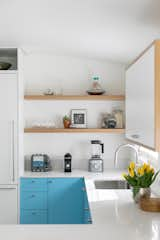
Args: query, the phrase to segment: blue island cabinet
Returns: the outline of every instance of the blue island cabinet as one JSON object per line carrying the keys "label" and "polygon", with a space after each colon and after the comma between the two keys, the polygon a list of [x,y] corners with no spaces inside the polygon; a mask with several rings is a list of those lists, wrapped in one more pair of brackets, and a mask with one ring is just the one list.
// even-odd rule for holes
{"label": "blue island cabinet", "polygon": [[85,183],[83,178],[21,178],[21,184],[20,203],[21,207],[20,214],[20,223],[23,224],[86,224],[91,223],[91,219],[89,207],[88,200],[85,188]]}

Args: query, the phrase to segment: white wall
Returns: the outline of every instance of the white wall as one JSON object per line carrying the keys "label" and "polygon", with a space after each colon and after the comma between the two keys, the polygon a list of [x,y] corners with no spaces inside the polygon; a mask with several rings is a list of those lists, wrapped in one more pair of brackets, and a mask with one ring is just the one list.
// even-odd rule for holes
{"label": "white wall", "polygon": [[[25,81],[25,93],[42,93],[44,89],[52,87],[55,91],[57,93],[63,92],[63,94],[83,94],[91,86],[91,77],[93,74],[97,74],[101,76],[101,85],[106,89],[107,93],[114,94],[124,94],[124,65],[112,63],[111,62],[63,56],[55,56],[51,54],[37,53],[25,55],[24,61]],[[105,145],[105,151],[104,158],[105,168],[113,168],[113,163],[115,148],[124,141],[124,135],[108,134],[25,134],[24,139],[24,147],[25,155],[29,155],[33,153],[46,153],[52,156],[56,160],[56,166],[62,166],[63,155],[67,152],[70,152],[73,156],[73,166],[78,167],[87,168],[88,160],[90,156],[90,139],[98,139],[103,141]],[[121,102],[91,101],[44,101],[25,101],[25,125],[29,125],[38,119],[39,121],[54,120],[58,128],[62,126],[62,118],[65,114],[69,114],[71,109],[79,108],[83,108],[87,109],[88,127],[93,127],[100,126],[101,114],[106,112],[110,112],[113,108],[117,106],[123,109],[125,104]],[[126,152],[121,154],[121,167],[126,164],[127,157]]]}

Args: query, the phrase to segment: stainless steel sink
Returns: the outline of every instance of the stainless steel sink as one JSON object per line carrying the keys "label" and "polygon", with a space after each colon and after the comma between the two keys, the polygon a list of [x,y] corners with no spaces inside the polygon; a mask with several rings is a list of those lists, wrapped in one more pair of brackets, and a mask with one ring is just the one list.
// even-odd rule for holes
{"label": "stainless steel sink", "polygon": [[94,180],[95,186],[95,188],[98,189],[128,189],[130,188],[128,183],[124,180],[96,180],[95,182]]}

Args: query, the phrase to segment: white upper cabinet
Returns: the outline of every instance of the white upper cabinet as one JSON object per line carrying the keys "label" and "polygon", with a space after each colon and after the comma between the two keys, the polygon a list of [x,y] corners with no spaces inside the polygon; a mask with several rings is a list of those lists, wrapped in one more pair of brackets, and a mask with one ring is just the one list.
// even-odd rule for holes
{"label": "white upper cabinet", "polygon": [[134,142],[150,148],[156,151],[160,151],[160,41],[155,41],[151,46],[140,55],[129,67],[126,72],[126,138]]}

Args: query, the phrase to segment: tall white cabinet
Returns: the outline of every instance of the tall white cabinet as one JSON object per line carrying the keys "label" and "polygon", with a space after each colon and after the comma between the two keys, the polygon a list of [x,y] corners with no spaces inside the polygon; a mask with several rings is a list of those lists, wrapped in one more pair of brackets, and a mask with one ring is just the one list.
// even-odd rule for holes
{"label": "tall white cabinet", "polygon": [[0,118],[0,147],[1,145],[0,152],[0,184],[17,184],[17,153],[18,141],[17,137],[18,131],[18,86],[18,80],[17,73],[0,73],[0,113],[1,111]]}
{"label": "tall white cabinet", "polygon": [[138,57],[128,68],[126,72],[126,138],[131,141],[152,149],[156,151],[160,151],[160,41],[157,40]]}
{"label": "tall white cabinet", "polygon": [[[0,224],[18,224],[18,165],[19,153],[20,145],[19,147],[20,123],[20,114],[19,110],[20,106],[20,83],[19,85],[20,77],[19,79],[20,74],[17,67],[18,53],[18,49],[0,49],[0,58],[7,53],[8,61],[12,62],[13,69],[9,70],[4,70],[0,71]],[[9,55],[11,51],[11,57]]]}

